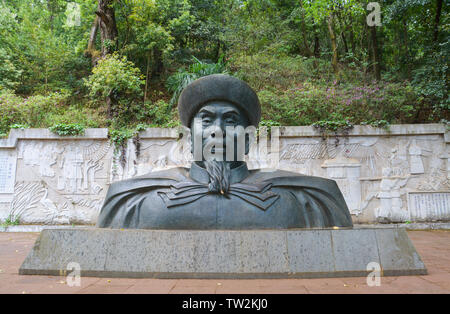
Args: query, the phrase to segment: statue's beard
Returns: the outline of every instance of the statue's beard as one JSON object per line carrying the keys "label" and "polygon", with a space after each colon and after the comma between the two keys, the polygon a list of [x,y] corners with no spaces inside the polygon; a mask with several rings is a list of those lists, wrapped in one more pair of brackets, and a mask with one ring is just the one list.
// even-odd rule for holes
{"label": "statue's beard", "polygon": [[204,165],[209,176],[210,182],[208,186],[210,192],[215,193],[219,193],[227,195],[230,186],[231,168],[229,162],[212,160],[210,161],[204,161]]}

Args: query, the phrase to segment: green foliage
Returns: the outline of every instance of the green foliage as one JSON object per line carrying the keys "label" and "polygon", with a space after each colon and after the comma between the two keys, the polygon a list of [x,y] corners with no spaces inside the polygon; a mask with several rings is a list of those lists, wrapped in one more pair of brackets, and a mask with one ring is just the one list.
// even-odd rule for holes
{"label": "green foliage", "polygon": [[112,129],[114,130],[110,130],[109,135],[110,140],[115,146],[116,150],[120,148],[121,146],[125,146],[127,142],[127,140],[131,138],[136,134],[136,130],[134,129]]}
{"label": "green foliage", "polygon": [[105,114],[106,108],[102,107],[96,108],[92,108],[87,105],[79,104],[74,104],[76,105],[61,106],[50,112],[45,116],[44,122],[45,126],[52,126],[58,124],[71,124],[71,123],[84,125],[87,128],[99,128],[108,126],[108,121]]}
{"label": "green foliage", "polygon": [[13,62],[11,57],[4,48],[0,48],[0,89],[13,89],[20,84],[20,77],[22,73],[22,70],[18,69]]}
{"label": "green foliage", "polygon": [[344,120],[340,119],[342,120],[321,120],[316,122],[312,124],[313,127],[318,128],[322,130],[326,130],[336,132],[347,130],[348,130],[354,127],[353,126],[348,120]]}
{"label": "green foliage", "polygon": [[[450,120],[450,99],[448,94],[449,24],[448,4],[444,1],[440,15],[435,0],[400,0],[380,1],[383,24],[375,29],[382,79],[374,83],[373,36],[366,22],[368,1],[344,0],[221,0],[134,0],[112,1],[119,35],[114,41],[102,40],[99,30],[91,55],[99,56],[102,46],[117,46],[117,53],[100,60],[92,71],[92,58],[84,55],[97,8],[97,1],[73,0],[80,6],[80,26],[71,26],[66,22],[69,15],[67,1],[59,0],[38,1],[0,0],[0,136],[6,136],[10,128],[23,126],[47,128],[59,124],[81,123],[87,127],[109,127],[115,130],[133,129],[137,125],[160,126],[175,126],[180,123],[173,105],[183,87],[199,77],[214,73],[232,73],[248,82],[259,94],[263,108],[263,125],[310,125],[319,121],[346,121],[383,127],[393,123],[421,123]],[[330,61],[332,54],[330,26],[336,35],[338,71],[334,71]],[[106,97],[113,99],[112,120],[107,119]],[[147,97],[142,102],[143,91]]]}
{"label": "green foliage", "polygon": [[389,129],[390,124],[388,121],[384,120],[371,120],[367,121],[361,122],[361,125],[368,125],[379,128],[383,128],[387,130]]}
{"label": "green foliage", "polygon": [[13,124],[9,126],[11,127],[9,128],[14,129],[26,129],[30,127],[26,124]]}
{"label": "green foliage", "polygon": [[142,94],[141,85],[145,84],[139,69],[135,67],[133,63],[127,60],[125,56],[122,57],[115,53],[99,61],[96,67],[92,70],[92,74],[89,78],[84,80],[86,87],[89,89],[91,97],[103,99],[113,94],[119,99],[129,99]]}
{"label": "green foliage", "polygon": [[421,102],[427,104],[433,111],[431,117],[440,117],[444,116],[450,112],[450,95],[448,92],[448,82],[450,51],[450,37],[448,37],[446,42],[442,43],[436,50],[428,49],[425,54],[421,65],[413,71],[413,77],[412,84],[414,87],[415,91],[419,96]]}
{"label": "green foliage", "polygon": [[53,126],[49,128],[50,131],[61,136],[74,136],[83,135],[85,131],[85,126],[80,124],[73,123],[67,124],[61,123]]}
{"label": "green foliage", "polygon": [[293,57],[286,55],[276,55],[269,53],[262,53],[252,56],[237,56],[230,59],[230,67],[237,72],[236,75],[247,82],[258,91],[267,88],[286,89],[306,79],[311,74],[312,68],[312,64],[306,61],[304,57],[300,56]]}
{"label": "green foliage", "polygon": [[[77,81],[84,72],[82,68],[89,64],[80,60],[73,47],[82,38],[83,30],[72,28],[64,28],[65,20],[64,14],[67,3],[63,1],[37,1],[31,5],[26,1],[4,1],[0,3],[0,85],[5,85],[19,93],[29,95],[36,93],[46,94],[64,89],[71,90],[77,86]],[[90,25],[84,25],[86,30]]]}
{"label": "green foliage", "polygon": [[16,124],[27,125],[35,128],[48,127],[46,118],[49,114],[58,110],[64,103],[67,99],[67,94],[55,92],[46,96],[38,95],[23,98],[11,92],[5,92],[0,94],[0,132],[7,133],[12,125]]}
{"label": "green foliage", "polygon": [[150,126],[155,127],[175,127],[181,124],[180,123],[179,120],[175,120],[174,114],[174,110],[172,110],[170,103],[163,100],[159,100],[154,104],[149,104],[148,113],[149,117],[151,121]]}
{"label": "green foliage", "polygon": [[279,122],[271,120],[264,120],[264,119],[260,121],[259,125],[260,127],[263,126],[269,128],[276,126],[281,126],[281,124]]}
{"label": "green foliage", "polygon": [[11,226],[15,226],[20,224],[20,216],[14,217],[10,214],[5,220],[4,222],[0,224],[0,226],[5,227]]}
{"label": "green foliage", "polygon": [[354,124],[368,123],[374,125],[384,126],[389,123],[412,123],[422,108],[413,105],[418,99],[411,84],[385,83],[373,83],[369,85],[357,85],[357,83],[337,84],[315,81],[306,81],[283,91],[272,89],[264,89],[258,93],[262,105],[263,118],[273,120],[285,125],[310,125],[322,120],[332,121],[337,120],[347,120]]}
{"label": "green foliage", "polygon": [[197,79],[201,77],[213,74],[226,74],[228,73],[224,65],[220,59],[218,63],[206,63],[201,61],[194,57],[194,63],[190,65],[187,69],[180,69],[174,74],[169,77],[166,82],[166,86],[169,91],[173,93],[170,103],[173,104],[177,101],[178,97],[183,89],[192,82]]}

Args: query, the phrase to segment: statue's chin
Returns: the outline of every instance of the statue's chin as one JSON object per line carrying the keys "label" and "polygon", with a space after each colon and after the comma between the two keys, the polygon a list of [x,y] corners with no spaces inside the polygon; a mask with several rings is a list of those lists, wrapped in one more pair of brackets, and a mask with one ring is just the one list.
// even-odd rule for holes
{"label": "statue's chin", "polygon": [[214,160],[210,161],[204,161],[204,165],[207,172],[209,176],[209,192],[216,193],[227,194],[229,189],[230,185],[231,170],[230,163],[225,161],[217,161]]}

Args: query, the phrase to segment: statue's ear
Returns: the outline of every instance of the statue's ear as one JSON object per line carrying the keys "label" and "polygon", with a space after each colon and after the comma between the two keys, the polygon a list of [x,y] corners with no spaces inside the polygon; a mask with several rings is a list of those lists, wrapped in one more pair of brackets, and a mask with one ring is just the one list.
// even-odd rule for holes
{"label": "statue's ear", "polygon": [[191,154],[195,153],[194,152],[194,145],[193,140],[194,142],[193,129],[191,125],[190,132],[190,147],[191,145],[190,150]]}
{"label": "statue's ear", "polygon": [[249,153],[250,142],[250,138],[248,133],[245,133],[245,155],[248,155]]}

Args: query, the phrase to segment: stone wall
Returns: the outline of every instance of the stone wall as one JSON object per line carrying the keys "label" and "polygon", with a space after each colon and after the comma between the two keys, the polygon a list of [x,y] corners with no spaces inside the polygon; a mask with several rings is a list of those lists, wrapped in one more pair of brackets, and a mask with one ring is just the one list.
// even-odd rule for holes
{"label": "stone wall", "polygon": [[[271,143],[279,150],[273,150],[278,157],[278,168],[308,175],[326,177],[336,180],[344,195],[355,223],[422,221],[450,221],[450,133],[443,124],[423,124],[419,125],[393,125],[387,130],[365,126],[356,126],[346,135],[324,135],[312,127],[281,127],[279,140]],[[84,136],[72,137],[60,137],[45,129],[11,130],[9,138],[0,140],[0,220],[19,216],[22,224],[95,224],[110,182],[124,179],[169,167],[188,166],[192,157],[190,153],[189,136],[181,136],[178,129],[154,129],[139,132],[139,137],[128,141],[127,149],[116,151],[109,141],[106,129],[87,129]],[[248,158],[249,168],[264,168],[270,165],[270,154],[266,159],[255,142]]]}

